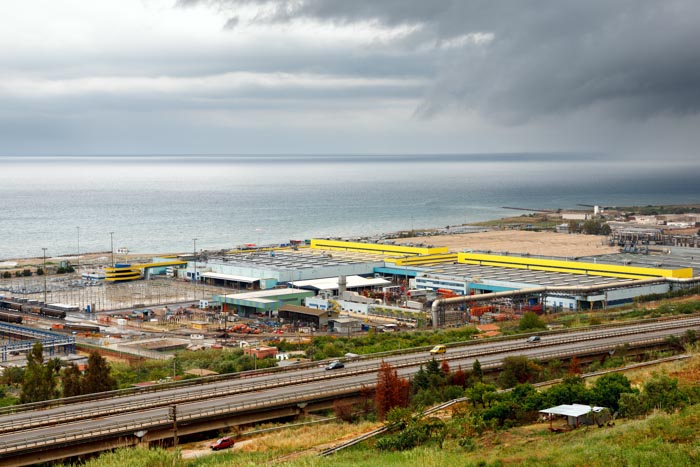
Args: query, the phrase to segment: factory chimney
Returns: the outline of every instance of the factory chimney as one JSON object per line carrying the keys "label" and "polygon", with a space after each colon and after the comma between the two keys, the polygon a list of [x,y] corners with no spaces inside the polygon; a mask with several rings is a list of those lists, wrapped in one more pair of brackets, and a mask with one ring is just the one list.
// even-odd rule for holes
{"label": "factory chimney", "polygon": [[345,274],[338,277],[338,297],[342,297],[346,290],[347,286],[347,282]]}

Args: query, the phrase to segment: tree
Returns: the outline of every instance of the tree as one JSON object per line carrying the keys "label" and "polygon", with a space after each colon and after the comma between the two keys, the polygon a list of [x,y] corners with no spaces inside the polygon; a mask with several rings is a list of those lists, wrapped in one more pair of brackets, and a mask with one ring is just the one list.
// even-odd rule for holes
{"label": "tree", "polygon": [[470,400],[475,408],[476,408],[479,403],[482,407],[486,407],[492,399],[487,395],[491,393],[496,393],[497,389],[495,385],[491,384],[487,384],[480,382],[478,382],[470,388],[466,389],[465,393],[467,398]]}
{"label": "tree", "polygon": [[78,366],[72,363],[63,370],[61,379],[63,390],[63,397],[71,397],[83,394],[82,389],[82,376]]}
{"label": "tree", "polygon": [[88,394],[113,390],[117,388],[117,383],[111,375],[109,366],[104,358],[94,351],[88,356],[88,366],[85,372],[82,384],[82,388],[83,394]]}
{"label": "tree", "polygon": [[643,400],[647,409],[662,409],[669,413],[684,406],[688,400],[687,394],[678,388],[678,380],[667,375],[655,373],[643,386]]}
{"label": "tree", "polygon": [[419,368],[418,372],[416,372],[413,378],[413,390],[415,394],[421,390],[425,390],[429,388],[430,382],[427,373],[424,369],[422,365]]}
{"label": "tree", "polygon": [[462,388],[466,387],[467,375],[462,369],[459,365],[457,369],[450,377],[450,385],[458,386]]}
{"label": "tree", "polygon": [[619,403],[619,411],[622,416],[631,418],[641,416],[646,413],[646,409],[639,393],[624,393],[620,394]]}
{"label": "tree", "polygon": [[525,356],[511,356],[505,358],[503,361],[499,378],[499,383],[502,388],[509,388],[514,386],[519,383],[524,383],[533,381],[539,368]]}
{"label": "tree", "polygon": [[624,393],[633,393],[630,381],[627,377],[620,373],[610,373],[599,377],[591,391],[593,402],[597,405],[608,408],[614,412],[619,410],[619,403],[620,395]]}
{"label": "tree", "polygon": [[408,404],[408,394],[410,387],[409,382],[405,379],[399,378],[396,370],[388,363],[382,361],[378,373],[375,394],[375,407],[377,411],[377,416],[379,420],[383,420],[388,412],[395,407],[406,407]]}
{"label": "tree", "polygon": [[24,374],[24,369],[19,367],[6,367],[0,377],[0,383],[9,386],[13,386],[17,387],[21,385],[23,380]]}
{"label": "tree", "polygon": [[519,331],[527,331],[542,330],[546,329],[546,325],[544,322],[536,313],[528,311],[523,316],[520,320],[519,325]]}
{"label": "tree", "polygon": [[472,369],[472,374],[474,377],[474,379],[480,382],[483,380],[483,371],[480,363],[478,359],[476,359],[473,364]]}
{"label": "tree", "polygon": [[451,372],[449,364],[447,361],[448,360],[442,360],[441,365],[441,370],[442,374],[446,377],[449,377]]}
{"label": "tree", "polygon": [[544,392],[545,405],[552,406],[577,403],[582,404],[588,403],[590,399],[590,393],[586,387],[584,380],[579,375],[564,377],[562,383],[553,386]]}
{"label": "tree", "polygon": [[440,364],[433,358],[427,363],[426,368],[426,370],[428,375],[442,375],[442,373],[440,369]]}
{"label": "tree", "polygon": [[571,360],[570,363],[568,370],[568,374],[571,375],[581,374],[580,364],[578,359],[575,355]]}
{"label": "tree", "polygon": [[44,364],[43,353],[43,347],[41,343],[37,341],[27,355],[27,365],[24,374],[23,381],[20,393],[20,402],[24,403],[37,402],[49,400],[57,397],[57,390],[56,373],[59,367],[54,359]]}

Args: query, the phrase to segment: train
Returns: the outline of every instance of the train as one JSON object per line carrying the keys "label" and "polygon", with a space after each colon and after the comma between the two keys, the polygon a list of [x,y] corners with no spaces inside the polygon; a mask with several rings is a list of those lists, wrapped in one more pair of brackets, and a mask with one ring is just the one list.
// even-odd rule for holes
{"label": "train", "polygon": [[100,333],[100,328],[94,325],[78,324],[62,323],[64,324],[53,324],[52,327],[53,330],[59,330],[80,332],[89,333]]}
{"label": "train", "polygon": [[0,312],[0,322],[5,322],[17,324],[21,324],[22,322],[22,316],[9,313]]}
{"label": "train", "polygon": [[2,299],[0,302],[0,309],[36,315],[44,317],[60,319],[65,319],[66,316],[66,312],[62,310],[58,310],[54,309],[49,306],[42,305],[31,303],[23,303],[15,300],[7,299]]}

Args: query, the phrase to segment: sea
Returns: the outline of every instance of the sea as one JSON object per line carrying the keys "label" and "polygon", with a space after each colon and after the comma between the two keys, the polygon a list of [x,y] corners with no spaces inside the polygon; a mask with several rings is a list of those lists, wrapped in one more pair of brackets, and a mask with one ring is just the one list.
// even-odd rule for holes
{"label": "sea", "polygon": [[687,164],[613,160],[601,154],[525,154],[327,155],[191,155],[0,157],[0,260],[42,256],[45,247],[47,257],[125,249],[132,253],[168,253],[226,249],[246,244],[273,244],[319,237],[358,237],[407,230],[453,226],[528,213],[504,208],[547,209],[586,209],[580,205],[615,206],[700,203],[700,166],[692,161]]}

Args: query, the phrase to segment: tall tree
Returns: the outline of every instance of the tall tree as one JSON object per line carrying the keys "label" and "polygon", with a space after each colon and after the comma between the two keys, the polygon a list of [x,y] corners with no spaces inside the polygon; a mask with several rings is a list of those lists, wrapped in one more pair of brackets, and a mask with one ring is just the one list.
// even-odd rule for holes
{"label": "tall tree", "polygon": [[474,377],[475,380],[480,382],[483,381],[483,371],[480,363],[478,359],[476,359],[473,364],[472,369],[472,373]]}
{"label": "tall tree", "polygon": [[83,377],[82,390],[84,394],[88,394],[113,390],[117,388],[117,383],[110,373],[110,368],[106,360],[95,351],[92,351],[88,358],[88,366]]}
{"label": "tall tree", "polygon": [[55,361],[49,361],[45,365],[43,355],[43,347],[41,343],[37,341],[27,355],[27,365],[24,374],[22,386],[20,393],[20,403],[38,402],[52,399],[58,396],[56,373],[58,367]]}
{"label": "tall tree", "polygon": [[63,397],[71,397],[83,394],[82,389],[82,375],[77,365],[72,363],[63,370],[61,379],[63,390]]}
{"label": "tall tree", "polygon": [[441,365],[441,370],[442,372],[445,377],[449,377],[451,372],[449,364],[447,361],[448,360],[442,360]]}
{"label": "tall tree", "polygon": [[467,375],[462,369],[460,364],[454,373],[450,377],[450,384],[464,388],[466,387]]}
{"label": "tall tree", "polygon": [[537,365],[524,356],[510,356],[505,358],[504,358],[501,369],[501,373],[499,377],[499,383],[503,389],[514,387],[515,385],[533,381],[539,369]]}
{"label": "tall tree", "polygon": [[406,407],[408,404],[408,400],[410,385],[408,380],[398,377],[397,371],[388,363],[382,361],[378,373],[375,394],[375,406],[377,413],[377,417],[382,421],[388,412],[395,407]]}

